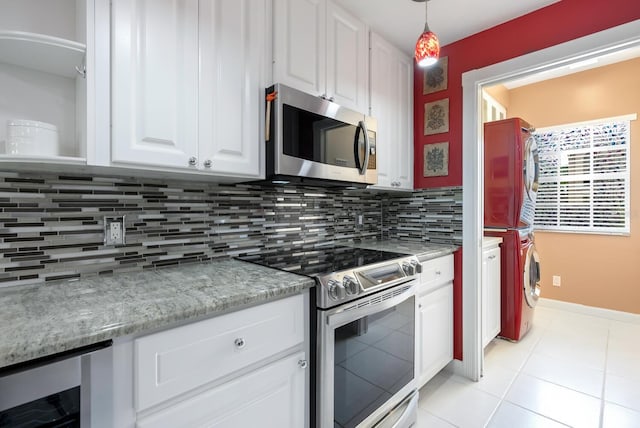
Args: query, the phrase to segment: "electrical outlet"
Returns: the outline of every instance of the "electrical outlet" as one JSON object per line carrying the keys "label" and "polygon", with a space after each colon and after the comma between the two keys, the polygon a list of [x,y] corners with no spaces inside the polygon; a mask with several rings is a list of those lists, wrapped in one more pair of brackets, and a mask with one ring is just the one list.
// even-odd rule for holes
{"label": "electrical outlet", "polygon": [[104,217],[104,244],[108,246],[123,245],[125,244],[125,216],[118,216],[116,217]]}
{"label": "electrical outlet", "polygon": [[553,277],[552,275],[552,285],[558,287],[562,286],[561,285],[561,276],[554,275]]}

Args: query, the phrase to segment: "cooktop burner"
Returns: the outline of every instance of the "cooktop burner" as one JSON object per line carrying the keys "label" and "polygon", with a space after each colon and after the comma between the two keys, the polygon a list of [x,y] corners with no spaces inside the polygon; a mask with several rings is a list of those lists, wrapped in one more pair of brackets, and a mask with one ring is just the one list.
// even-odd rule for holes
{"label": "cooktop burner", "polygon": [[343,246],[328,246],[309,249],[297,250],[266,252],[237,257],[240,260],[251,262],[265,266],[312,277],[366,266],[389,260],[397,259],[405,256],[405,254]]}

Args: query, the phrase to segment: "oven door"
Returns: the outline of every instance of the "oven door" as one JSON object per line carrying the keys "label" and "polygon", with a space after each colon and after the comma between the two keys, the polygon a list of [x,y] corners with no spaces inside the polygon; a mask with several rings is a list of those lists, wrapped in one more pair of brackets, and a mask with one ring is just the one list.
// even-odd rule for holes
{"label": "oven door", "polygon": [[316,381],[317,395],[316,418],[318,428],[341,428],[387,426],[390,419],[397,421],[390,425],[398,428],[411,426],[415,422],[417,400],[415,376],[415,279],[326,311],[318,311],[317,376]]}

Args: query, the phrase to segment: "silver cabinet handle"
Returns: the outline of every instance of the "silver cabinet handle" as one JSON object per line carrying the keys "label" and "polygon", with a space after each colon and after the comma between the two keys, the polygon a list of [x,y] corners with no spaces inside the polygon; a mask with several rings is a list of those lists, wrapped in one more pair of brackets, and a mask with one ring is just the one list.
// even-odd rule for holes
{"label": "silver cabinet handle", "polygon": [[440,270],[436,270],[435,273],[437,275],[441,275],[441,271]]}
{"label": "silver cabinet handle", "polygon": [[211,168],[212,165],[212,161],[210,159],[206,159],[208,160],[205,160],[203,164],[205,168]]}
{"label": "silver cabinet handle", "polygon": [[490,260],[492,260],[496,258],[496,255],[491,255],[487,258]]}
{"label": "silver cabinet handle", "polygon": [[189,165],[191,166],[195,166],[197,163],[197,158],[195,157],[190,157],[188,161]]}
{"label": "silver cabinet handle", "polygon": [[239,349],[242,349],[245,345],[246,344],[244,339],[242,338],[236,338],[234,342],[235,346]]}
{"label": "silver cabinet handle", "polygon": [[303,369],[306,369],[308,367],[308,363],[307,360],[299,360],[298,363],[299,367]]}

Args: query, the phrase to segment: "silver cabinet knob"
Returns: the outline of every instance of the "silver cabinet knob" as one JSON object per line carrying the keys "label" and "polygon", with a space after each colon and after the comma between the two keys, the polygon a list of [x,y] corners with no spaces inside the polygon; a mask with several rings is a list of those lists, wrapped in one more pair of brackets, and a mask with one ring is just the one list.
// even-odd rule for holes
{"label": "silver cabinet knob", "polygon": [[205,160],[203,164],[205,168],[211,168],[212,165],[212,161],[210,159],[206,159],[208,160]]}
{"label": "silver cabinet knob", "polygon": [[244,339],[242,338],[236,338],[234,342],[235,346],[239,349],[242,349],[246,344]]}
{"label": "silver cabinet knob", "polygon": [[197,158],[195,157],[190,157],[188,161],[189,165],[191,166],[195,166],[197,163]]}
{"label": "silver cabinet knob", "polygon": [[298,363],[299,367],[303,369],[306,369],[308,367],[308,363],[307,360],[299,360]]}

